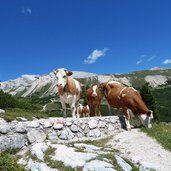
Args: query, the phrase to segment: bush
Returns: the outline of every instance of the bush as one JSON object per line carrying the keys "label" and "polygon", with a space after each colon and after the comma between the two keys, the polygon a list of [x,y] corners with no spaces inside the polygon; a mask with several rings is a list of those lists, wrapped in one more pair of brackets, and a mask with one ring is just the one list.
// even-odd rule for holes
{"label": "bush", "polygon": [[158,112],[156,108],[157,104],[155,99],[150,88],[150,87],[149,83],[145,83],[141,88],[140,91],[141,96],[143,100],[149,109],[153,111],[154,119],[158,119]]}
{"label": "bush", "polygon": [[4,92],[1,90],[0,91],[0,107],[1,109],[12,108],[16,106],[16,102],[17,103],[15,98],[13,97],[11,97],[13,96],[9,94]]}
{"label": "bush", "polygon": [[3,152],[1,153],[0,154],[0,171],[26,171],[26,168],[25,170],[24,166],[17,164],[17,160],[13,157],[7,152]]}

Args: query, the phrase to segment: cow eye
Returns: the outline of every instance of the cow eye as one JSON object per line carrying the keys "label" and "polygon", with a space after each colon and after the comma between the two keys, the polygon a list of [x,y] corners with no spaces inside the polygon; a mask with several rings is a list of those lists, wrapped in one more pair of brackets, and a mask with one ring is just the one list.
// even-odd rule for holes
{"label": "cow eye", "polygon": [[66,75],[64,75],[63,78],[66,78]]}

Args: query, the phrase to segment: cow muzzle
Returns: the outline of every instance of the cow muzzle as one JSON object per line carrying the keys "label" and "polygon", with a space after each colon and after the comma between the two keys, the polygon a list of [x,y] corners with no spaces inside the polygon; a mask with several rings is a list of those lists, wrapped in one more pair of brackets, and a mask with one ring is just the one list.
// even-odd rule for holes
{"label": "cow muzzle", "polygon": [[58,83],[57,86],[59,88],[63,88],[63,87],[62,83]]}
{"label": "cow muzzle", "polygon": [[97,97],[97,94],[93,93],[92,95],[93,97]]}

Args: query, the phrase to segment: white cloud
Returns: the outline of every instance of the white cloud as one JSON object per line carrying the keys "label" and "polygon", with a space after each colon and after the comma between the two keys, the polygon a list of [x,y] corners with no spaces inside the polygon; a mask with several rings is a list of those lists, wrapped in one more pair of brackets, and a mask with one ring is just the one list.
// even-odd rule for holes
{"label": "white cloud", "polygon": [[162,64],[171,64],[171,59],[165,59]]}
{"label": "white cloud", "polygon": [[149,62],[155,58],[157,57],[154,55],[150,57],[146,60]]}
{"label": "white cloud", "polygon": [[135,63],[138,65],[143,62],[143,61],[144,60],[140,59]]}
{"label": "white cloud", "polygon": [[86,60],[84,60],[84,63],[87,64],[91,64],[96,62],[98,58],[105,56],[107,51],[109,50],[106,48],[102,49],[104,50],[100,50],[96,49],[88,56]]}
{"label": "white cloud", "polygon": [[31,14],[32,12],[31,8],[27,7],[22,7],[21,12],[23,14]]}
{"label": "white cloud", "polygon": [[144,60],[144,58],[147,56],[145,55],[141,55],[137,62],[136,63],[137,65],[141,64]]}
{"label": "white cloud", "polygon": [[161,70],[163,68],[156,66],[151,68],[149,69],[151,70]]}

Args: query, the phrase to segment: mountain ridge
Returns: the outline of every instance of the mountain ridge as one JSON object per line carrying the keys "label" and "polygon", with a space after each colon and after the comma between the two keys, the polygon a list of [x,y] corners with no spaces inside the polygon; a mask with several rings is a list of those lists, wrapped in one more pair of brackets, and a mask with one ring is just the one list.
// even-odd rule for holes
{"label": "mountain ridge", "polygon": [[[126,74],[96,74],[87,72],[79,71],[73,71],[73,77],[77,79],[83,84],[100,83],[105,82],[109,80],[114,80],[128,85],[129,86],[139,87],[146,82],[148,82],[152,87],[156,88],[160,86],[165,85],[170,79],[171,81],[171,69],[161,69],[157,70],[149,70],[137,71]],[[55,75],[51,71],[49,74],[43,75],[31,75],[25,74],[20,77],[13,80],[9,80],[4,82],[1,82],[1,86],[0,88],[4,91],[9,93],[14,96],[25,97],[31,96],[36,93],[40,92],[40,97],[51,96],[55,95],[57,91]]]}

